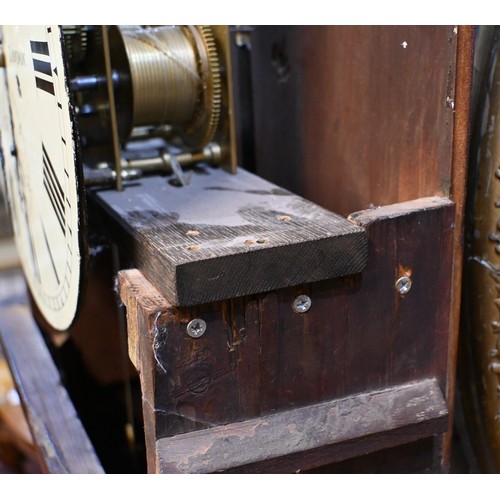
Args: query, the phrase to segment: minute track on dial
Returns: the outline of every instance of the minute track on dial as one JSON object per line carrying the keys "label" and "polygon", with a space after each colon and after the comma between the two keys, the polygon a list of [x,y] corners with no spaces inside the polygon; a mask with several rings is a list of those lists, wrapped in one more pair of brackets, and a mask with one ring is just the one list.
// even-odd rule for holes
{"label": "minute track on dial", "polygon": [[60,28],[56,26],[9,26],[4,28],[4,41],[9,98],[12,111],[13,130],[19,169],[8,169],[7,177],[11,176],[9,197],[18,209],[13,211],[16,241],[25,275],[36,305],[49,324],[56,330],[67,330],[74,321],[78,308],[84,259],[85,237],[78,231],[82,219],[84,201],[79,191],[79,181],[81,174],[78,140],[65,65]]}

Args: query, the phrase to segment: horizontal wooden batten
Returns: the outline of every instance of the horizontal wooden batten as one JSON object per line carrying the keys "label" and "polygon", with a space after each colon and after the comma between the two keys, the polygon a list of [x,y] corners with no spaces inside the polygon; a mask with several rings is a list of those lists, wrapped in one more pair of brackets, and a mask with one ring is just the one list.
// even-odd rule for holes
{"label": "horizontal wooden batten", "polygon": [[209,166],[193,173],[190,184],[182,187],[171,186],[167,178],[144,178],[140,182],[127,186],[124,192],[109,190],[94,191],[91,196],[98,204],[113,227],[112,235],[136,266],[161,292],[174,305],[187,306],[244,296],[357,273],[365,267],[367,254],[367,242],[364,229],[339,216],[241,169],[235,176]]}
{"label": "horizontal wooden batten", "polygon": [[161,439],[157,443],[158,466],[161,473],[209,473],[234,469],[240,472],[259,472],[259,463],[265,462],[265,472],[290,473],[305,467],[315,467],[395,445],[399,445],[444,432],[447,427],[448,412],[446,404],[436,379],[427,379],[410,384],[392,387],[379,391],[368,392],[249,420]]}

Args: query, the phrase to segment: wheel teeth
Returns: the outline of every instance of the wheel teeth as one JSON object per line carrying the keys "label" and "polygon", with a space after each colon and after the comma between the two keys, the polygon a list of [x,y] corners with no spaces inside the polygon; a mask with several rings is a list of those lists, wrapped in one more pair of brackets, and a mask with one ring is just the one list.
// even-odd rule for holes
{"label": "wheel teeth", "polygon": [[[62,31],[65,43],[66,49],[69,59],[74,59],[74,47],[78,45],[83,56],[86,54],[88,41],[88,35],[87,31],[84,26],[78,25],[65,25],[62,27]],[[76,37],[80,37],[77,40]]]}
{"label": "wheel teeth", "polygon": [[220,76],[220,69],[219,58],[215,41],[212,30],[209,26],[205,25],[199,27],[200,32],[204,38],[205,46],[207,50],[207,56],[210,69],[212,96],[211,102],[212,100],[211,108],[209,111],[211,116],[209,125],[206,136],[206,143],[210,142],[214,137],[218,128],[222,109],[222,84]]}

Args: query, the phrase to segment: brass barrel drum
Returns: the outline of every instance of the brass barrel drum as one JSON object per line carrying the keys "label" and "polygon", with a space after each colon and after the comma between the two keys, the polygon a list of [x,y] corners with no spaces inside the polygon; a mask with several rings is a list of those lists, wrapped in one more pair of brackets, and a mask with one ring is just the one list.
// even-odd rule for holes
{"label": "brass barrel drum", "polygon": [[214,139],[221,113],[222,95],[219,58],[216,48],[214,34],[209,26],[164,26],[146,28],[138,27],[116,27],[111,31],[112,54],[118,70],[129,89],[124,93],[125,101],[116,105],[120,108],[130,110],[126,115],[126,123],[122,128],[130,132],[134,127],[171,125],[179,130],[185,144],[193,148],[201,148]]}

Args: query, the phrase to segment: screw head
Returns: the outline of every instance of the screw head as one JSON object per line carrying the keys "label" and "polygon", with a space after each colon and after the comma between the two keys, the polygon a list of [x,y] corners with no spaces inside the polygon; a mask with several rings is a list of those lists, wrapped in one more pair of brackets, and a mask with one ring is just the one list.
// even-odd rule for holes
{"label": "screw head", "polygon": [[398,279],[395,284],[395,287],[398,293],[402,295],[406,294],[410,291],[412,284],[412,282],[410,278],[406,276],[403,276]]}
{"label": "screw head", "polygon": [[202,336],[205,332],[206,330],[206,322],[202,319],[197,318],[190,321],[187,326],[187,334],[193,338],[198,338]]}
{"label": "screw head", "polygon": [[310,297],[306,295],[300,295],[295,298],[293,303],[292,306],[293,310],[297,313],[304,313],[308,311],[310,309],[312,302]]}

